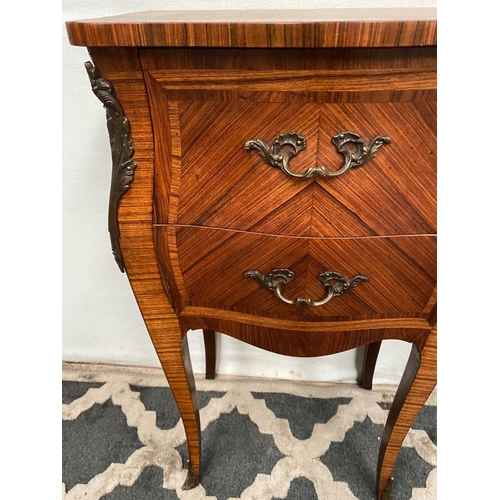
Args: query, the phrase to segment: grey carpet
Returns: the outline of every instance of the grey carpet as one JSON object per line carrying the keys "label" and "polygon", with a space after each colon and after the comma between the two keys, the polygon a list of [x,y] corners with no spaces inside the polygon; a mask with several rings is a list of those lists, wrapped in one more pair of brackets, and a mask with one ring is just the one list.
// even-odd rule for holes
{"label": "grey carpet", "polygon": [[[227,500],[232,499],[251,500],[323,500],[327,498],[342,500],[375,500],[375,488],[377,457],[384,422],[391,404],[387,394],[353,387],[332,389],[331,398],[324,392],[314,397],[314,389],[306,385],[301,396],[301,387],[284,384],[285,388],[293,387],[294,394],[275,391],[281,381],[274,381],[273,391],[255,390],[250,380],[229,387],[227,382],[203,381],[203,385],[226,390],[199,390],[202,428],[202,486],[188,492],[181,491],[187,456],[187,449],[178,411],[169,388],[137,384],[122,374],[115,380],[84,382],[63,379],[63,495],[66,500],[86,499],[125,500]],[[428,405],[421,411],[396,462],[393,500],[435,499],[436,406]]]}

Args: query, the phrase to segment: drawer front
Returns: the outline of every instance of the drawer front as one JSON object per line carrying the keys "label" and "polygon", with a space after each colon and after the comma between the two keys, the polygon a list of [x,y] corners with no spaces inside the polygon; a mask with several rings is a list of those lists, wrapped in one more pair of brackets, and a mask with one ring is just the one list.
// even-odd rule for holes
{"label": "drawer front", "polygon": [[[382,314],[417,315],[426,309],[436,284],[436,238],[427,236],[344,239],[323,239],[295,238],[243,233],[205,228],[172,228],[156,226],[157,254],[162,268],[175,261],[177,284],[186,305],[221,309],[283,318],[291,316],[308,319],[327,317],[363,317]],[[261,286],[256,278],[244,276],[247,270],[257,271],[266,276],[275,269],[289,269],[296,277],[281,289],[285,299],[293,301],[298,298],[310,299],[317,302],[327,297],[329,289],[317,277],[328,271],[339,273],[348,280],[358,275],[369,277],[369,282],[360,281],[357,287],[318,306],[288,304],[278,297],[275,292]]]}
{"label": "drawer front", "polygon": [[[411,72],[385,68],[385,72],[362,69],[344,70],[298,71],[292,68],[279,71],[165,68],[166,62],[161,55],[147,51],[143,57],[156,137],[167,137],[166,146],[156,146],[155,221],[160,224],[180,224],[293,236],[350,237],[375,235],[434,234],[436,229],[436,111],[433,75],[430,69],[420,81]],[[362,166],[357,167],[332,141],[335,136],[351,131],[359,135],[369,149],[370,143],[376,136],[389,137],[392,141],[374,149],[376,154]],[[297,154],[287,162],[288,174],[281,161],[271,166],[272,157],[291,149],[286,138],[295,133],[303,137],[306,145],[295,142]],[[322,166],[327,173],[343,170],[346,166],[355,165],[340,176],[297,178],[312,168],[317,172]],[[282,149],[271,146],[279,138],[284,144]],[[261,140],[261,147],[248,146],[249,142],[254,145]]]}

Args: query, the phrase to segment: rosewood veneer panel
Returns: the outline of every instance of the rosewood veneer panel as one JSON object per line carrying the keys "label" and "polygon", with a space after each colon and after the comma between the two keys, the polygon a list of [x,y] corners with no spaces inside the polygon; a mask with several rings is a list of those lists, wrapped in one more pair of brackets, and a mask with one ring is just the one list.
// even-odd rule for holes
{"label": "rosewood veneer panel", "polygon": [[[186,294],[186,305],[258,314],[265,313],[279,317],[298,317],[324,316],[328,317],[376,315],[382,313],[421,314],[434,290],[436,279],[436,237],[414,237],[335,239],[288,238],[211,229],[179,227],[175,232],[180,278]],[[243,274],[247,269],[257,269],[265,275],[275,268],[287,268],[295,273],[296,279],[284,287],[284,295],[290,298],[309,297],[317,300],[325,295],[325,288],[317,278],[320,273],[330,270],[339,272],[347,279],[359,273],[368,276],[371,282],[360,284],[357,288],[318,307],[301,307],[288,305],[277,298],[272,291],[260,287],[254,279],[244,279]],[[156,225],[157,252],[161,262],[172,248],[167,242],[169,228]]]}
{"label": "rosewood veneer panel", "polygon": [[[160,120],[170,117],[169,128],[178,127],[180,133],[171,149],[179,152],[175,169],[167,150],[157,156],[164,159],[157,172],[156,222],[200,226],[296,236],[341,237],[345,236],[436,234],[436,102],[332,104],[272,103],[209,101],[179,101],[167,106]],[[331,138],[340,131],[358,131],[367,141],[378,135],[390,136],[392,144],[383,146],[376,156],[365,165],[334,178],[298,179],[289,177],[279,169],[270,167],[255,151],[246,151],[243,146],[248,139],[260,138],[271,144],[279,133],[295,131],[306,137],[307,147],[289,163],[294,171],[304,171],[310,166],[324,166],[329,170],[339,170],[344,160],[331,143]],[[169,207],[167,180],[171,167],[178,187],[174,204]]]}
{"label": "rosewood veneer panel", "polygon": [[[192,50],[173,49],[165,51],[144,50],[141,57],[153,106],[152,116],[156,135],[167,138],[157,144],[155,223],[190,225],[296,236],[317,236],[321,237],[412,234],[434,234],[436,229],[435,162],[435,52],[429,49],[359,49],[355,51],[330,50],[316,51],[309,58],[304,50],[281,50],[281,58],[276,58],[275,51],[245,51],[229,49],[217,59],[205,49]],[[330,141],[334,134],[348,130],[359,132],[367,142],[377,135],[391,136],[392,144],[381,148],[377,156],[365,165],[336,178],[295,179],[266,164],[256,151],[245,151],[244,144],[251,139],[263,139],[270,145],[280,133],[297,132],[306,137],[307,147],[290,162],[294,170],[303,171],[310,166],[323,166],[332,170],[339,169],[344,160]],[[262,56],[262,70],[255,67],[257,56]],[[390,67],[390,54],[397,61]]]}

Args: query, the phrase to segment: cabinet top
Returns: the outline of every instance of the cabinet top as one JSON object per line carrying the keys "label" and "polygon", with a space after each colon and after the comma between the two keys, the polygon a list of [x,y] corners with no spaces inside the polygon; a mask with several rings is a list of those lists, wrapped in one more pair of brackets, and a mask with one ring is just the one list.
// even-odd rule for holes
{"label": "cabinet top", "polygon": [[432,46],[437,44],[437,32],[436,9],[431,8],[353,9],[204,11],[158,11],[140,12],[100,18],[65,22],[70,43],[74,45],[93,47],[98,46],[185,47],[240,47],[311,48]]}

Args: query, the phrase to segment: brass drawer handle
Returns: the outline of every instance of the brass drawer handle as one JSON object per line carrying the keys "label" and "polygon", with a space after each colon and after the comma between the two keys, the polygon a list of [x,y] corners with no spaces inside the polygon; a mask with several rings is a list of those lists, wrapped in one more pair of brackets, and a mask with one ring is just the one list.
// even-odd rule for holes
{"label": "brass drawer handle", "polygon": [[303,298],[289,299],[283,296],[282,291],[282,287],[295,279],[295,274],[288,269],[274,269],[266,276],[256,270],[248,270],[244,272],[244,278],[253,278],[258,282],[260,286],[273,291],[279,299],[288,304],[298,306],[312,306],[314,307],[323,305],[333,298],[344,294],[351,291],[362,282],[369,282],[368,276],[360,275],[356,275],[348,280],[339,273],[334,271],[327,271],[320,274],[317,278],[326,286],[327,294],[323,299],[316,301],[309,298]]}
{"label": "brass drawer handle", "polygon": [[[290,170],[289,161],[306,147],[306,138],[296,132],[288,132],[279,135],[270,147],[261,139],[250,140],[245,143],[245,150],[256,149],[266,163],[275,168],[279,168],[288,175],[299,178],[326,177],[335,177],[343,174],[352,168],[361,167],[376,155],[381,146],[391,142],[391,138],[378,135],[374,137],[367,146],[360,135],[351,131],[344,131],[333,136],[332,141],[339,153],[344,156],[344,165],[337,171],[327,171],[324,166],[310,167],[304,172],[300,173]],[[285,146],[289,146],[288,150],[282,154],[281,150]]]}

